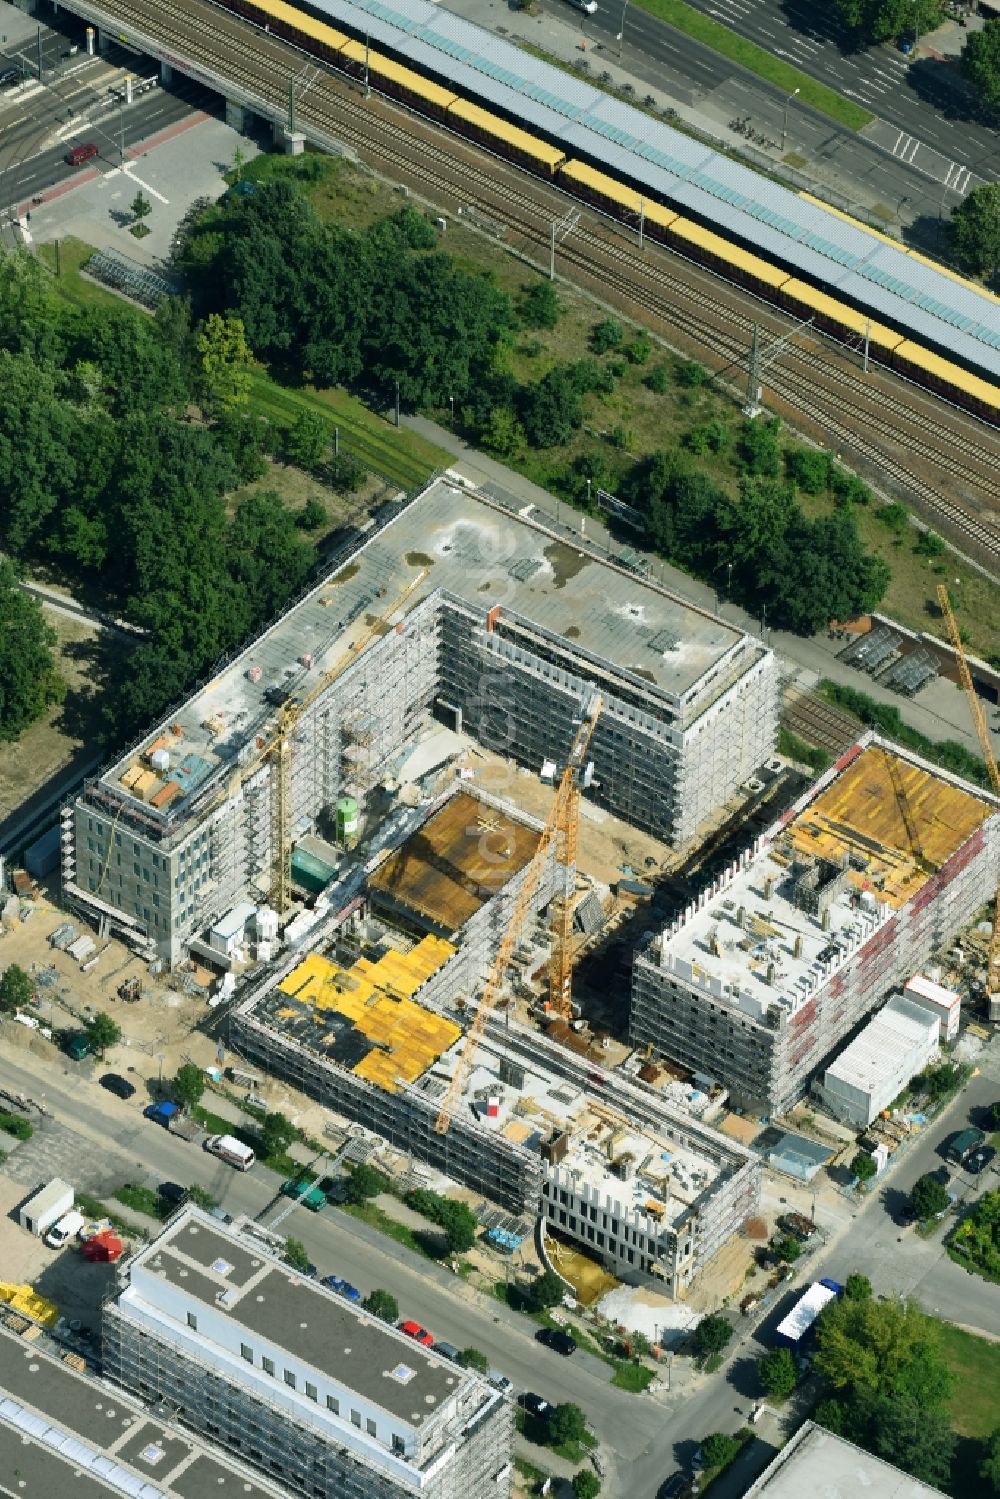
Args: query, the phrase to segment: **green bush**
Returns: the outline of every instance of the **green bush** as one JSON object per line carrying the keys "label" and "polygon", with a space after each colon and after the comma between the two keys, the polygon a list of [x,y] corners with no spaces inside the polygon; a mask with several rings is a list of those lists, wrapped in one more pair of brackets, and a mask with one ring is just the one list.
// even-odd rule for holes
{"label": "green bush", "polygon": [[5,1112],[0,1114],[0,1129],[20,1140],[25,1141],[31,1138],[34,1132],[33,1125],[24,1117]]}
{"label": "green bush", "polygon": [[389,1189],[390,1181],[383,1173],[364,1163],[355,1166],[350,1175],[346,1184],[345,1195],[347,1202],[357,1205],[374,1198]]}
{"label": "green bush", "polygon": [[536,282],[527,289],[522,297],[518,310],[522,323],[527,327],[538,329],[551,329],[556,326],[562,313],[562,308],[554,285],[549,279]]}
{"label": "green bush", "polygon": [[623,325],[617,319],[609,318],[596,324],[590,334],[590,346],[594,353],[601,354],[620,348],[624,340],[625,333]]}
{"label": "green bush", "polygon": [[652,367],[646,375],[643,384],[654,394],[664,394],[669,386],[669,368],[666,362],[660,362]]}
{"label": "green bush", "polygon": [[957,741],[933,741],[904,721],[899,711],[894,705],[877,702],[855,688],[825,680],[819,685],[829,701],[853,714],[868,726],[949,770],[986,788],[990,785],[984,762]]}
{"label": "green bush", "polygon": [[677,383],[685,389],[694,390],[702,386],[708,380],[708,372],[704,366],[696,361],[685,361],[678,367],[676,375]]}

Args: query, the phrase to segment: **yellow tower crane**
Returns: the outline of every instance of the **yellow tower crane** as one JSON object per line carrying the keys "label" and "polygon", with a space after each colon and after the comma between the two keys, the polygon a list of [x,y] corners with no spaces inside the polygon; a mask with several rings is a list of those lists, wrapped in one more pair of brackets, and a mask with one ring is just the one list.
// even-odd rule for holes
{"label": "yellow tower crane", "polygon": [[[957,623],[951,605],[947,587],[939,584],[936,590],[938,601],[945,619],[951,643],[956,655],[961,680],[970,708],[993,790],[1000,797],[1000,773],[990,740],[986,722],[967,662]],[[987,1005],[991,1006],[1000,996],[1000,888],[997,888],[987,967],[986,986]]]}
{"label": "yellow tower crane", "polygon": [[592,699],[578,728],[535,852],[526,870],[512,915],[503,935],[472,1024],[466,1034],[453,1077],[450,1082],[435,1123],[436,1133],[447,1134],[455,1107],[462,1094],[488,1021],[500,997],[514,950],[530,914],[532,903],[538,891],[553,843],[560,849],[575,849],[575,830],[570,838],[567,832],[579,809],[578,783],[603,702],[599,694]]}

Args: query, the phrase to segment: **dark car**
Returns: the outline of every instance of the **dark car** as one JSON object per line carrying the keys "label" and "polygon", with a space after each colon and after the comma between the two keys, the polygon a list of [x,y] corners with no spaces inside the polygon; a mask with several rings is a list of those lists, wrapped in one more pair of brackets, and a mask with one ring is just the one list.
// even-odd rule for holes
{"label": "dark car", "polygon": [[662,1484],[657,1492],[657,1499],[675,1499],[684,1488],[688,1480],[685,1474],[681,1472],[675,1472]]}
{"label": "dark car", "polygon": [[0,87],[7,86],[17,83],[20,80],[21,74],[19,69],[15,67],[7,67],[0,70]]}
{"label": "dark car", "polygon": [[100,1085],[108,1091],[121,1099],[127,1100],[132,1098],[136,1091],[135,1087],[122,1076],[112,1073],[106,1073],[100,1079]]}
{"label": "dark car", "polygon": [[542,1327],[536,1335],[536,1340],[563,1356],[569,1356],[575,1353],[577,1345],[573,1338],[563,1331]]}
{"label": "dark car", "polygon": [[163,1182],[157,1188],[157,1195],[165,1202],[172,1206],[176,1206],[183,1202],[187,1195],[187,1189],[174,1182]]}
{"label": "dark car", "polygon": [[541,1396],[530,1392],[525,1392],[517,1397],[517,1404],[528,1414],[541,1420],[548,1420],[553,1410],[553,1406]]}
{"label": "dark car", "polygon": [[973,1151],[964,1162],[964,1170],[972,1174],[977,1175],[987,1168],[996,1156],[996,1149],[990,1146],[984,1146]]}
{"label": "dark car", "polygon": [[330,1274],[322,1278],[321,1284],[325,1287],[353,1302],[360,1302],[362,1298],[361,1291],[338,1275]]}

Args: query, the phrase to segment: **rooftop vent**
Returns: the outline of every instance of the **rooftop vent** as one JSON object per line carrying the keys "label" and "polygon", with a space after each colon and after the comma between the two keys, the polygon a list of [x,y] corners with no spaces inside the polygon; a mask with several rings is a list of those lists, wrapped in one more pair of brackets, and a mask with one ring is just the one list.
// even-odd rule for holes
{"label": "rooftop vent", "polygon": [[508,570],[508,575],[516,581],[525,582],[535,575],[542,567],[541,561],[536,558],[520,558],[514,562]]}
{"label": "rooftop vent", "polygon": [[225,1276],[232,1272],[234,1266],[222,1258],[218,1258],[212,1263],[211,1267],[212,1271],[221,1276]]}
{"label": "rooftop vent", "polygon": [[416,1371],[412,1368],[404,1363],[399,1363],[393,1369],[388,1372],[388,1376],[403,1385],[408,1384],[415,1376]]}
{"label": "rooftop vent", "polygon": [[677,649],[680,644],[679,638],[668,630],[662,629],[651,635],[648,643],[651,650],[660,654]]}

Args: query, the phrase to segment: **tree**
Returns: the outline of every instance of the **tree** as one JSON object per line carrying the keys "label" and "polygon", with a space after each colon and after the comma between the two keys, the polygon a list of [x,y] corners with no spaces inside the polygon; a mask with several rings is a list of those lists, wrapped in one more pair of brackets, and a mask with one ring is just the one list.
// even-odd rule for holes
{"label": "tree", "polygon": [[563,1403],[556,1406],[549,1419],[548,1430],[549,1445],[559,1446],[565,1443],[580,1443],[587,1432],[587,1423],[585,1414],[578,1405],[571,1403]]}
{"label": "tree", "polygon": [[130,206],[130,210],[136,223],[142,223],[140,222],[151,213],[151,204],[140,189],[137,193]]}
{"label": "tree", "polygon": [[939,1489],[948,1486],[956,1442],[947,1411],[928,1407],[912,1395],[891,1396],[879,1394],[873,1399],[868,1411],[867,1445],[871,1451],[924,1483]]}
{"label": "tree", "polygon": [[306,1248],[302,1241],[293,1237],[288,1237],[285,1242],[285,1252],[284,1257],[287,1263],[300,1272],[305,1273],[309,1270],[311,1265]]}
{"label": "tree", "polygon": [[812,495],[824,493],[830,486],[833,464],[830,454],[824,451],[805,447],[797,447],[785,451],[785,473],[800,490]]}
{"label": "tree", "polygon": [[651,368],[644,380],[645,385],[653,394],[663,394],[669,388],[669,366],[664,362],[660,362]]}
{"label": "tree", "polygon": [[562,309],[554,284],[549,280],[540,280],[531,285],[524,293],[519,308],[519,312],[522,323],[527,327],[539,329],[550,329],[556,326],[561,315]]}
{"label": "tree", "polygon": [[284,455],[287,461],[308,471],[314,471],[319,468],[330,449],[330,432],[328,424],[318,413],[306,408],[299,413],[291,427],[286,432],[283,444]]}
{"label": "tree", "polygon": [[987,1440],[986,1445],[986,1453],[980,1464],[979,1470],[980,1476],[990,1484],[995,1492],[1000,1493],[1000,1428],[997,1428]]}
{"label": "tree", "polygon": [[208,1190],[199,1184],[191,1184],[187,1190],[187,1199],[206,1210],[219,1206]]}
{"label": "tree", "polygon": [[245,154],[238,143],[234,149],[233,158],[233,172],[237,182],[241,179],[246,160]]}
{"label": "tree", "polygon": [[760,477],[777,477],[780,466],[780,454],[777,437],[780,425],[779,420],[758,417],[745,420],[741,430],[738,446],[743,472],[748,475]]}
{"label": "tree", "polygon": [[535,447],[544,448],[565,443],[582,424],[583,414],[580,393],[568,367],[556,365],[538,382],[521,388],[519,402],[519,415],[528,442]]}
{"label": "tree", "polygon": [[813,1364],[837,1392],[860,1393],[867,1401],[874,1395],[911,1395],[927,1408],[942,1404],[952,1391],[955,1382],[942,1356],[936,1324],[914,1305],[903,1300],[839,1299],[825,1307],[815,1325],[817,1349]]}
{"label": "tree", "polygon": [[509,458],[517,454],[523,447],[526,441],[525,431],[511,407],[499,405],[493,408],[480,435],[483,446],[500,457]]}
{"label": "tree", "polygon": [[394,1295],[385,1289],[374,1289],[364,1301],[364,1308],[374,1316],[392,1325],[399,1319],[399,1310],[397,1301]]}
{"label": "tree", "polygon": [[34,984],[27,972],[17,964],[10,964],[0,978],[0,1013],[14,1013],[30,1004],[34,991]]}
{"label": "tree", "polygon": [[677,368],[676,375],[677,383],[686,390],[696,390],[708,380],[708,372],[705,367],[696,361],[685,361]]}
{"label": "tree", "polygon": [[300,528],[307,531],[315,530],[327,521],[327,509],[316,496],[310,496],[295,518],[295,524]]}
{"label": "tree", "polygon": [[237,317],[224,317],[212,312],[202,326],[195,341],[200,362],[201,384],[210,408],[219,413],[236,411],[246,406],[250,397],[252,357],[242,321]]}
{"label": "tree", "polygon": [[478,1222],[472,1210],[465,1203],[444,1199],[438,1220],[445,1234],[449,1250],[453,1253],[463,1253],[472,1248],[478,1234]]}
{"label": "tree", "polygon": [[790,1395],[795,1388],[798,1381],[798,1370],[796,1360],[790,1349],[781,1347],[770,1350],[757,1360],[757,1373],[762,1388],[766,1394],[782,1399]]}
{"label": "tree", "polygon": [[290,1146],[298,1137],[300,1132],[282,1112],[274,1111],[266,1114],[260,1126],[260,1133],[263,1146],[263,1156],[268,1157],[279,1156],[287,1152]]}
{"label": "tree", "polygon": [[866,1150],[859,1150],[854,1157],[850,1166],[850,1170],[853,1176],[863,1183],[874,1177],[877,1173],[877,1165],[873,1157]]}
{"label": "tree", "polygon": [[374,1198],[387,1190],[390,1184],[388,1178],[376,1169],[364,1163],[359,1163],[354,1168],[347,1180],[345,1196],[347,1201],[353,1205],[359,1205]]}
{"label": "tree", "polygon": [[336,493],[343,495],[353,493],[364,483],[368,472],[363,462],[352,454],[342,451],[338,453],[330,453],[324,467],[324,477]]}
{"label": "tree", "polygon": [[971,83],[982,101],[993,111],[1000,111],[1000,19],[991,19],[986,21],[981,30],[968,33],[961,55],[961,69],[963,74]]}
{"label": "tree", "polygon": [[98,1053],[103,1061],[106,1050],[120,1041],[122,1033],[120,1027],[110,1016],[103,1012],[97,1012],[83,1028],[93,1050]]}
{"label": "tree", "polygon": [[490,1367],[489,1358],[479,1350],[473,1347],[469,1347],[460,1352],[456,1361],[460,1366],[472,1369],[481,1374],[486,1374]]}
{"label": "tree", "polygon": [[692,1340],[697,1353],[700,1357],[707,1357],[722,1352],[731,1340],[732,1328],[728,1320],[719,1314],[709,1314],[700,1320],[694,1331]]}
{"label": "tree", "polygon": [[542,1311],[560,1304],[567,1288],[560,1277],[550,1269],[546,1269],[542,1274],[531,1281],[527,1293],[527,1300],[531,1311]]}
{"label": "tree", "polygon": [[188,1062],[182,1065],[175,1076],[172,1090],[175,1101],[187,1112],[200,1101],[205,1089],[205,1080],[203,1071],[193,1063]]}
{"label": "tree", "polygon": [[623,344],[625,334],[623,325],[615,318],[607,318],[596,324],[592,329],[589,341],[592,351],[596,354],[600,355],[619,348]]}
{"label": "tree", "polygon": [[848,1275],[844,1288],[844,1296],[850,1300],[862,1301],[872,1299],[873,1293],[873,1288],[870,1280],[864,1275],[855,1272]]}
{"label": "tree", "polygon": [[56,669],[52,649],[57,639],[55,632],[45,621],[38,600],[20,590],[14,564],[0,557],[0,742],[13,742],[54,702],[59,701],[65,692],[65,686]]}
{"label": "tree", "polygon": [[597,1499],[601,1489],[601,1484],[593,1470],[586,1468],[581,1468],[574,1475],[571,1482],[576,1499]]}
{"label": "tree", "polygon": [[802,1248],[800,1241],[792,1235],[788,1235],[778,1241],[774,1247],[776,1255],[783,1263],[790,1264],[794,1262],[801,1256]]}
{"label": "tree", "polygon": [[914,1216],[921,1220],[927,1220],[948,1209],[950,1202],[947,1191],[937,1177],[930,1173],[926,1173],[918,1179],[910,1193],[910,1208]]}
{"label": "tree", "polygon": [[732,1462],[740,1451],[740,1443],[733,1437],[727,1433],[715,1432],[706,1436],[701,1443],[702,1457],[706,1469],[724,1468]]}
{"label": "tree", "polygon": [[985,275],[995,272],[1000,266],[1000,182],[987,182],[968,193],[962,202],[953,209],[949,226],[951,245],[956,258],[964,269],[974,274]]}
{"label": "tree", "polygon": [[835,8],[844,26],[857,35],[860,41],[880,43],[895,38],[925,35],[936,27],[943,13],[943,0],[834,0]]}

